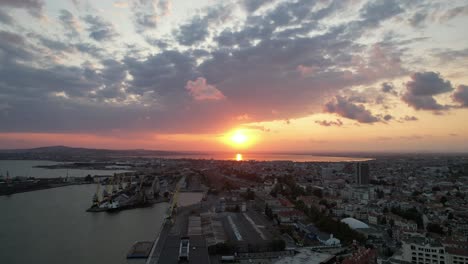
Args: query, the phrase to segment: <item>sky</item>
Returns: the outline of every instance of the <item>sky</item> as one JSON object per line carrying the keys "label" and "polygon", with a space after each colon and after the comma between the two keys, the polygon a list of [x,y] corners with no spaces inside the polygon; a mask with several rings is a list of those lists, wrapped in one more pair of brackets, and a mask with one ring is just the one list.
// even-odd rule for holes
{"label": "sky", "polygon": [[338,152],[342,151],[411,152],[468,152],[468,21],[468,1],[390,0],[135,0],[122,1],[53,0],[0,0],[0,149],[61,145],[96,148],[225,151]]}

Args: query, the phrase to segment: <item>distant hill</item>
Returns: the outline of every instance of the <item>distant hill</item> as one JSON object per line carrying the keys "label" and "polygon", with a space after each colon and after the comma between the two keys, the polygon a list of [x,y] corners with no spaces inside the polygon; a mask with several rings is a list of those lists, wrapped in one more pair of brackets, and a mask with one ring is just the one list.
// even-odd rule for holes
{"label": "distant hill", "polygon": [[0,159],[42,159],[63,160],[77,158],[101,158],[124,157],[166,156],[182,154],[181,152],[150,150],[139,149],[131,150],[119,150],[101,149],[79,148],[64,146],[48,146],[46,147],[42,147],[27,149],[16,149],[0,150]]}

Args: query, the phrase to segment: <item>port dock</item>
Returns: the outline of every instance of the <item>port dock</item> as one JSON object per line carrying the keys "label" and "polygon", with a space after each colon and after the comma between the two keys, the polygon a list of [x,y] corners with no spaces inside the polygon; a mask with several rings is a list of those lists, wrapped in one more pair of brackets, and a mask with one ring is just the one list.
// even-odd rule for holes
{"label": "port dock", "polygon": [[146,264],[155,264],[159,263],[160,257],[168,236],[169,236],[175,216],[175,210],[177,206],[178,196],[179,191],[181,185],[186,181],[185,177],[182,177],[176,185],[175,191],[173,196],[172,196],[168,210],[160,231],[157,237],[154,242],[153,247],[147,259]]}

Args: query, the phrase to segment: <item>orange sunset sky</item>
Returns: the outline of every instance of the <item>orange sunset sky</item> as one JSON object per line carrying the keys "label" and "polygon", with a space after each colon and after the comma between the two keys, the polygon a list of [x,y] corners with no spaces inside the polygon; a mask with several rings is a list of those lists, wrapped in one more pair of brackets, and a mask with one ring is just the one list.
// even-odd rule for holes
{"label": "orange sunset sky", "polygon": [[259,1],[250,0],[200,1],[167,0],[151,1],[3,1],[0,5],[0,149],[23,148],[57,145],[94,148],[217,151],[280,151],[337,152],[342,151],[415,152],[468,152],[468,36],[465,32],[468,24],[468,3],[464,1],[331,0]]}

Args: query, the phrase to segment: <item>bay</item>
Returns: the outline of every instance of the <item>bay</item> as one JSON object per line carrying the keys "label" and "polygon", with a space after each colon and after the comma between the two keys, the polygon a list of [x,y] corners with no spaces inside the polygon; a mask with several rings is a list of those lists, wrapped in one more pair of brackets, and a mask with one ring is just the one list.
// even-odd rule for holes
{"label": "bay", "polygon": [[48,178],[67,177],[67,173],[69,177],[84,177],[88,175],[94,176],[95,175],[112,175],[115,173],[125,172],[128,170],[100,170],[78,169],[56,169],[38,168],[35,166],[53,165],[60,164],[59,162],[40,160],[0,160],[0,176],[6,176],[7,172],[12,177],[20,176],[23,177]]}
{"label": "bay", "polygon": [[19,263],[60,264],[64,263],[77,264],[86,263],[90,264],[115,263],[126,263],[126,255],[133,243],[139,240],[154,240],[161,227],[168,206],[167,203],[156,204],[152,207],[133,209],[111,214],[107,213],[89,213],[84,211],[90,206],[92,197],[96,189],[96,185],[77,185],[16,194],[9,196],[0,196],[0,258],[2,263]]}

